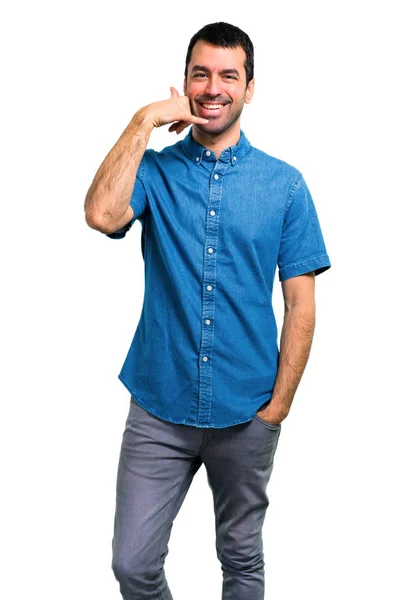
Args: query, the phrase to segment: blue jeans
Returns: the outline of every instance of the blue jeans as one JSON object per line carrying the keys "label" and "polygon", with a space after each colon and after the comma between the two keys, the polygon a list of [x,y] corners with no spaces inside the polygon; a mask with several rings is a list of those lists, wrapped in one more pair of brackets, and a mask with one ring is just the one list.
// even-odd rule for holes
{"label": "blue jeans", "polygon": [[173,600],[164,572],[164,564],[173,522],[182,504],[195,474],[204,462],[213,496],[216,528],[216,551],[223,573],[222,600],[264,600],[264,562],[262,529],[269,500],[265,491],[272,472],[274,456],[282,425],[269,424],[257,415],[249,422],[225,428],[199,428],[164,421],[144,409],[131,397],[128,417],[122,439],[116,486],[116,506],[112,544],[112,568],[124,600]]}

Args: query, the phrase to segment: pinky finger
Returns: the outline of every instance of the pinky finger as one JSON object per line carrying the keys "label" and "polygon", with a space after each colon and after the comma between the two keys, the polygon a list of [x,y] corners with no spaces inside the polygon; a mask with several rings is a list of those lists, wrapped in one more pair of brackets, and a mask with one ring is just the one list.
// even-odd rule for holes
{"label": "pinky finger", "polygon": [[181,122],[177,128],[176,131],[177,134],[181,133],[185,128],[191,125],[191,123],[185,122]]}

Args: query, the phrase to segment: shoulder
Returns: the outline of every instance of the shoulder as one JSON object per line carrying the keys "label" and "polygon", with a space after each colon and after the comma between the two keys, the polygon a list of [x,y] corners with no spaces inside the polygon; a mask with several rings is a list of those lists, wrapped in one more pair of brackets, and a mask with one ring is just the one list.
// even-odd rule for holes
{"label": "shoulder", "polygon": [[294,166],[286,161],[281,159],[251,145],[251,151],[246,154],[248,169],[252,172],[252,176],[261,181],[276,193],[280,192],[286,200],[291,197],[299,185],[304,181],[302,173]]}
{"label": "shoulder", "polygon": [[155,162],[160,161],[166,158],[175,158],[182,153],[182,140],[179,141],[171,145],[167,146],[160,150],[150,149],[151,148],[146,149],[144,155],[149,162]]}
{"label": "shoulder", "polygon": [[289,181],[297,182],[302,177],[302,173],[294,166],[285,161],[257,148],[252,147],[252,152],[249,153],[252,160],[257,162],[258,166],[266,170],[270,173],[275,176],[283,177]]}
{"label": "shoulder", "polygon": [[172,163],[181,160],[184,154],[182,148],[182,142],[181,140],[172,145],[167,146],[160,150],[150,149],[146,149],[143,157],[143,161],[145,164],[144,168],[147,170],[151,170],[153,168],[157,169],[161,166],[165,166],[169,163]]}

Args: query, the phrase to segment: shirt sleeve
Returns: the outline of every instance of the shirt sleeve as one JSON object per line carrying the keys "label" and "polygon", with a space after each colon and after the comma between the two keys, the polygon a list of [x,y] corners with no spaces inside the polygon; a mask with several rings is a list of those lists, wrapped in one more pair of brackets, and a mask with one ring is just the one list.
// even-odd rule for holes
{"label": "shirt sleeve", "polygon": [[120,239],[124,237],[138,218],[142,216],[147,206],[147,196],[143,181],[145,164],[144,155],[139,165],[131,198],[129,203],[134,212],[134,216],[132,220],[126,224],[120,229],[112,233],[106,234],[106,236],[115,239]]}
{"label": "shirt sleeve", "polygon": [[316,210],[310,193],[302,175],[300,173],[290,192],[284,220],[278,257],[279,277],[280,281],[313,271],[318,275],[331,267],[330,259],[327,254],[325,245]]}

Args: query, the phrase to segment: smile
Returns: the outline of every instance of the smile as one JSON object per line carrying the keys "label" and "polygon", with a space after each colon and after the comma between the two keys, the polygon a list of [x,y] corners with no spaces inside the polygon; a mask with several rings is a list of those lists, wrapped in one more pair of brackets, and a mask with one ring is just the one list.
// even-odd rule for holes
{"label": "smile", "polygon": [[201,106],[209,110],[216,110],[221,108],[225,105],[223,104],[215,104],[201,103]]}
{"label": "smile", "polygon": [[228,103],[197,102],[199,109],[200,116],[206,117],[207,118],[211,116],[217,116],[223,113],[224,107],[228,105]]}

